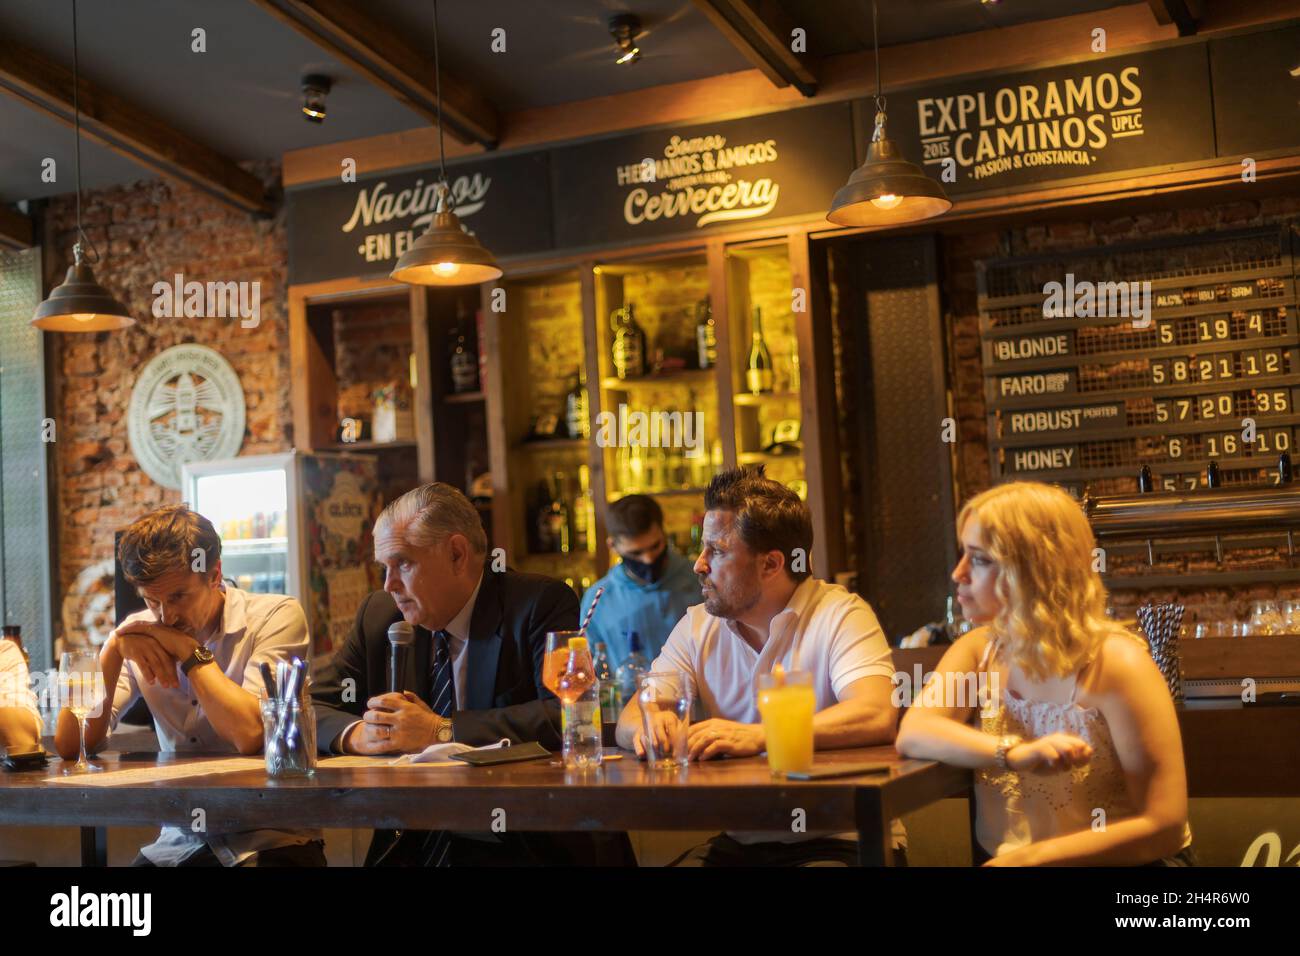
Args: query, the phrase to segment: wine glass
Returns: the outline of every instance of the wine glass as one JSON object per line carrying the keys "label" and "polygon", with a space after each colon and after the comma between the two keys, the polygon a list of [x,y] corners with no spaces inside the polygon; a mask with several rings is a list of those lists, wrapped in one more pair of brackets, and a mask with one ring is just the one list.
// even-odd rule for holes
{"label": "wine glass", "polygon": [[65,774],[98,772],[104,768],[88,763],[86,751],[85,724],[87,716],[100,716],[105,700],[105,686],[98,653],[94,651],[68,651],[61,655],[58,679],[58,696],[60,706],[71,711],[78,721],[80,740],[79,758],[76,764],[63,770]]}

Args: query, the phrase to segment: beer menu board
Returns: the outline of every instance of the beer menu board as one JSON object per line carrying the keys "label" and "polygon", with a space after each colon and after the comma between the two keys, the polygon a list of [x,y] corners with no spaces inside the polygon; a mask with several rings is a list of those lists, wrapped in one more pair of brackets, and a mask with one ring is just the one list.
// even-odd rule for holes
{"label": "beer menu board", "polygon": [[1059,484],[1076,494],[1136,493],[1140,468],[1150,466],[1157,490],[1189,490],[1205,486],[1208,464],[1217,461],[1223,486],[1274,483],[1280,453],[1293,453],[1300,424],[1300,337],[1297,333],[1296,286],[1290,229],[1278,227],[1229,233],[1212,233],[1137,245],[1100,247],[978,263],[980,323],[993,480],[1033,479]]}

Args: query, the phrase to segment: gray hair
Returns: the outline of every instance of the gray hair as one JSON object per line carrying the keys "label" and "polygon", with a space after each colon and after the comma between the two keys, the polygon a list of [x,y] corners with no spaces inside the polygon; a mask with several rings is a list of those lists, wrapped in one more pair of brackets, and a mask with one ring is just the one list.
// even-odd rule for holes
{"label": "gray hair", "polygon": [[430,547],[443,541],[453,534],[461,534],[466,538],[475,554],[484,555],[487,550],[487,537],[478,513],[472,503],[455,487],[445,483],[435,482],[423,485],[408,492],[386,506],[376,521],[376,533],[382,527],[390,525],[403,528],[403,536],[407,542],[417,547]]}

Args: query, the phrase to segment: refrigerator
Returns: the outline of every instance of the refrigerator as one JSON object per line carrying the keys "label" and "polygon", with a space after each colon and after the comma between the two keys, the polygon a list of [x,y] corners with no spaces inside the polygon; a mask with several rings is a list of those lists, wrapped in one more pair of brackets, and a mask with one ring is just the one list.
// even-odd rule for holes
{"label": "refrigerator", "polygon": [[375,458],[365,455],[301,453],[297,451],[188,464],[182,467],[182,494],[189,507],[211,520],[222,540],[222,576],[248,592],[286,594],[300,601],[307,618],[313,664],[319,666],[345,639],[361,602],[369,592],[383,586],[373,555],[372,526],[383,506]]}

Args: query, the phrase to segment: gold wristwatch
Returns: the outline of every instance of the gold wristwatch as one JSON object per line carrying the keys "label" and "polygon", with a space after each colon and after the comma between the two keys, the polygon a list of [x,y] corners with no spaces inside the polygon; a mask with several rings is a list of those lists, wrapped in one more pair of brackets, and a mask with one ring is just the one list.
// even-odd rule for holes
{"label": "gold wristwatch", "polygon": [[444,718],[440,724],[436,732],[436,739],[438,743],[447,743],[453,741],[453,734],[452,723],[449,718]]}

